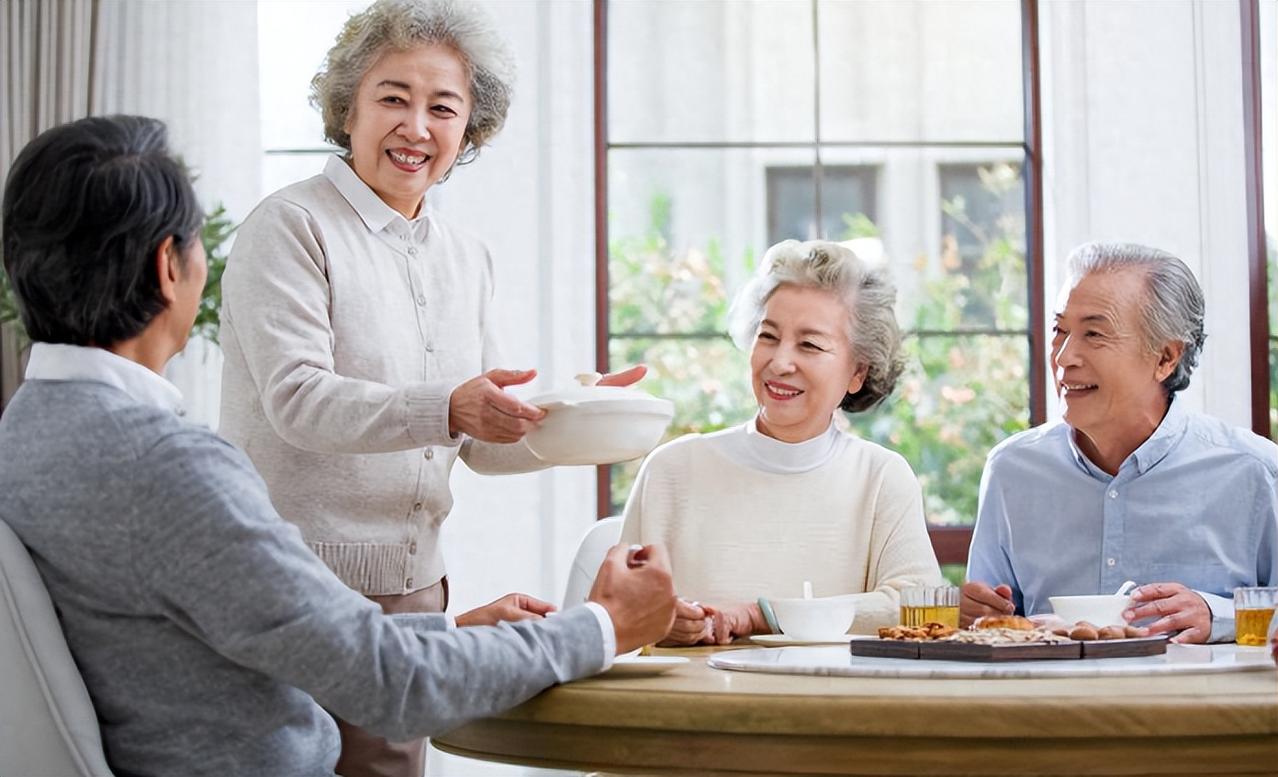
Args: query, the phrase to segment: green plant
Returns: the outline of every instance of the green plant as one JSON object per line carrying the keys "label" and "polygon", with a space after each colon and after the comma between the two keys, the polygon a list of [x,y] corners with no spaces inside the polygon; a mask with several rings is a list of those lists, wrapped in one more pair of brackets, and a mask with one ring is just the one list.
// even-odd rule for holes
{"label": "green plant", "polygon": [[192,330],[192,335],[201,336],[215,344],[219,342],[220,314],[222,299],[221,280],[226,267],[228,247],[227,242],[237,227],[227,215],[223,205],[219,202],[206,219],[201,231],[201,240],[206,253],[208,273],[200,304]]}
{"label": "green plant", "polygon": [[[220,322],[221,292],[221,280],[227,260],[227,241],[236,228],[227,215],[224,206],[219,203],[207,217],[201,229],[200,237],[207,256],[208,275],[200,304],[192,330],[192,335],[201,336],[217,344]],[[0,261],[0,325],[10,326],[15,330],[22,348],[25,349],[29,341],[21,321],[19,307],[8,277]]]}

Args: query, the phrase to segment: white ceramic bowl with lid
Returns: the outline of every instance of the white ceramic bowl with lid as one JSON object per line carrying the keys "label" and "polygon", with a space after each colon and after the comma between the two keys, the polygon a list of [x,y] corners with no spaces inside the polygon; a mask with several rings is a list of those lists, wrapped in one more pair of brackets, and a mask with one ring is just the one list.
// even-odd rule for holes
{"label": "white ceramic bowl with lid", "polygon": [[533,397],[528,403],[545,409],[547,414],[538,427],[524,438],[528,446],[538,458],[555,465],[589,465],[614,463],[642,457],[657,445],[673,417],[673,403],[632,387],[598,386],[574,386]]}

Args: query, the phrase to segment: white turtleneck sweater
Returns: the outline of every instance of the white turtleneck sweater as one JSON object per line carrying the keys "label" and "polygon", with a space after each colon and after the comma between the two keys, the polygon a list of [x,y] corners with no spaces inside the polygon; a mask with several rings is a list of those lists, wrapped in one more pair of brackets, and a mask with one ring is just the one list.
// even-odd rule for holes
{"label": "white turtleneck sweater", "polygon": [[857,613],[851,632],[864,634],[898,622],[899,589],[910,586],[944,584],[926,530],[920,485],[901,455],[837,430],[832,424],[823,435],[797,444],[784,443],[761,434],[753,422],[708,435],[688,435],[656,449],[644,462],[626,506],[622,541],[633,543],[665,542],[670,552],[676,589],[685,598],[716,604],[802,596],[802,581],[811,581],[817,596],[857,594]]}

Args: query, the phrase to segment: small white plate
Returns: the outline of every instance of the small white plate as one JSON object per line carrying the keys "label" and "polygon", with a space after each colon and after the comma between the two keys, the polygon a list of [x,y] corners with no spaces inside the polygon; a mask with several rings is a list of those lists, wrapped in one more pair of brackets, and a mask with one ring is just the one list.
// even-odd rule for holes
{"label": "small white plate", "polygon": [[689,662],[689,658],[673,656],[619,656],[604,674],[610,676],[649,676],[664,673]]}
{"label": "small white plate", "polygon": [[756,643],[771,647],[817,645],[845,644],[850,642],[855,636],[848,634],[836,638],[819,640],[802,640],[783,634],[761,634],[751,636],[750,640]]}

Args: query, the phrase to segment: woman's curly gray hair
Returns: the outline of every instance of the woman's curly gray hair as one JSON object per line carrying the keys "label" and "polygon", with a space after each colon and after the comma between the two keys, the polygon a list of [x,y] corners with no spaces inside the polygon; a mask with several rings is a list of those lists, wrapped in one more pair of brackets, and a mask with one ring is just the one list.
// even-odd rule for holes
{"label": "woman's curly gray hair", "polygon": [[1076,283],[1087,274],[1135,269],[1143,272],[1146,280],[1144,303],[1141,307],[1143,330],[1142,335],[1149,352],[1157,354],[1170,342],[1184,343],[1183,354],[1174,369],[1162,383],[1169,395],[1188,387],[1193,369],[1197,366],[1205,341],[1205,304],[1203,292],[1192,272],[1181,260],[1168,252],[1134,243],[1092,242],[1080,245],[1070,253],[1067,262],[1071,283]]}
{"label": "woman's curly gray hair", "polygon": [[770,248],[765,255],[758,271],[736,297],[729,315],[729,329],[735,343],[745,351],[750,349],[765,311],[767,300],[782,285],[823,290],[834,294],[844,305],[848,313],[847,332],[853,359],[866,366],[866,378],[860,390],[846,395],[839,406],[848,413],[871,409],[890,395],[903,369],[901,350],[902,335],[894,312],[897,291],[885,266],[868,262],[846,243],[786,240]]}
{"label": "woman's curly gray hair", "polygon": [[311,103],[321,111],[326,139],[349,152],[352,144],[346,128],[360,82],[370,67],[389,49],[404,50],[423,44],[443,44],[454,48],[467,68],[472,107],[457,164],[473,161],[480,149],[503,127],[512,97],[515,70],[511,52],[487,14],[474,4],[449,0],[380,0],[348,19],[311,84]]}

